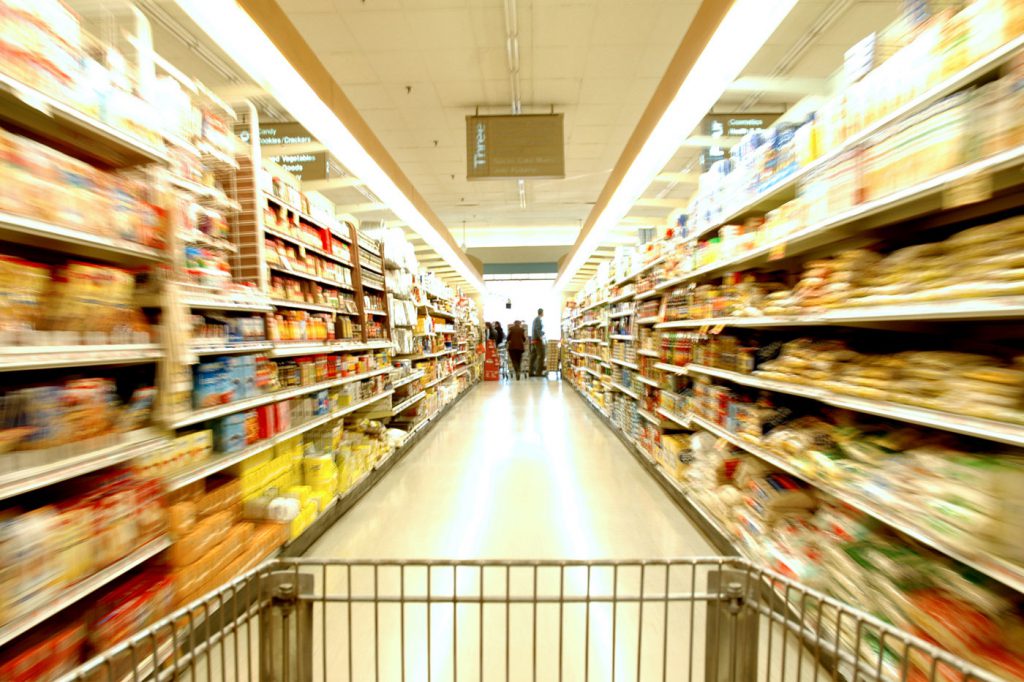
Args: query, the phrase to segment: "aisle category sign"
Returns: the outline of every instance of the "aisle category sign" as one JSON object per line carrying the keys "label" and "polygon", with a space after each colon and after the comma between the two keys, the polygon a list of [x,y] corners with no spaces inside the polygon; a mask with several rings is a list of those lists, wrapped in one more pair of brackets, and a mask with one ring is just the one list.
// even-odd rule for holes
{"label": "aisle category sign", "polygon": [[467,180],[494,178],[524,178],[528,177],[561,178],[565,177],[564,140],[564,114],[521,114],[511,115],[466,116],[467,147]]}
{"label": "aisle category sign", "polygon": [[[325,151],[317,152],[299,151],[291,154],[268,156],[269,160],[280,166],[300,180],[322,180],[339,173]],[[260,145],[282,147],[308,145],[317,142],[301,124],[292,122],[270,122],[259,125]],[[249,143],[251,134],[249,126],[237,126],[235,132],[243,142]]]}

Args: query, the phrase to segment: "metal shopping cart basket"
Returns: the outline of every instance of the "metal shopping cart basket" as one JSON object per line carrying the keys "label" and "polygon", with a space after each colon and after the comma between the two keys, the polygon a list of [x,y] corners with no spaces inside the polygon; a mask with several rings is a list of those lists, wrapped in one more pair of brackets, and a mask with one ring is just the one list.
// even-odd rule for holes
{"label": "metal shopping cart basket", "polygon": [[506,380],[511,379],[512,377],[511,360],[508,351],[507,342],[498,347],[500,358],[500,378]]}
{"label": "metal shopping cart basket", "polygon": [[293,682],[348,680],[689,680],[996,680],[991,675],[925,642],[813,590],[736,557],[649,561],[361,561],[294,559],[270,561],[164,619],[66,676],[64,680],[183,680]]}

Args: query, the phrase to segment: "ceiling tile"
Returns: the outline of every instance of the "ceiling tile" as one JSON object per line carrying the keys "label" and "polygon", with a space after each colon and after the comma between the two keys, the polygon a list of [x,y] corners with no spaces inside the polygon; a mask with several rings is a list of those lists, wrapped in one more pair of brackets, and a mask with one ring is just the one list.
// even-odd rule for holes
{"label": "ceiling tile", "polygon": [[350,84],[363,84],[379,82],[379,78],[370,61],[359,52],[322,53],[318,54],[319,59],[328,70],[337,83],[343,87]]}
{"label": "ceiling tile", "polygon": [[335,3],[335,0],[280,0],[279,4],[293,19],[294,24],[294,14],[308,12],[336,12],[338,8]]}
{"label": "ceiling tile", "polygon": [[635,76],[643,78],[652,78],[661,79],[679,46],[679,42],[673,43],[651,43],[645,47],[637,60]]}
{"label": "ceiling tile", "polygon": [[605,125],[615,120],[622,106],[621,102],[609,104],[592,104],[577,107],[572,121],[573,125]]}
{"label": "ceiling tile", "polygon": [[466,10],[453,9],[429,9],[425,10],[411,9],[405,13],[414,32],[413,42],[405,44],[420,49],[428,49],[441,45],[452,48],[477,46],[473,25]]}
{"label": "ceiling tile", "polygon": [[625,92],[631,88],[633,81],[629,79],[594,79],[584,80],[581,85],[579,98],[580,104],[611,104],[621,102]]}
{"label": "ceiling tile", "polygon": [[[498,108],[511,107],[511,88],[508,78],[492,78],[483,81],[484,93],[484,101],[481,102],[482,108],[487,107],[490,109]],[[499,113],[498,111],[488,110],[480,113]]]}
{"label": "ceiling tile", "polygon": [[607,126],[576,126],[567,138],[567,143],[576,144],[583,144],[604,143],[607,141],[611,128]]}
{"label": "ceiling tile", "polygon": [[[634,77],[637,69],[638,55],[642,54],[642,49],[635,45],[627,46],[610,46],[598,45],[591,48],[587,54],[583,77],[589,79],[596,79],[613,78],[626,79]],[[664,62],[661,69],[664,70]]]}
{"label": "ceiling tile", "polygon": [[534,47],[529,53],[523,53],[521,57],[523,73],[531,79],[564,78],[580,78],[585,68],[587,52],[577,47],[559,46],[550,47]]}
{"label": "ceiling tile", "polygon": [[626,4],[618,2],[615,3],[605,3],[598,5],[591,42],[594,46],[630,46],[637,47],[645,45],[650,36],[658,32],[657,20],[660,8],[653,4]]}
{"label": "ceiling tile", "polygon": [[581,83],[580,79],[538,78],[532,80],[531,85],[533,103],[538,106],[573,104],[577,103],[580,98]]}
{"label": "ceiling tile", "polygon": [[[334,0],[337,10],[347,16],[354,13],[360,12],[384,10],[394,10],[401,9],[403,5],[403,0],[372,0],[372,4],[368,6],[366,0]],[[305,2],[305,0],[288,0],[293,3],[300,3]]]}
{"label": "ceiling tile", "polygon": [[592,143],[590,144],[574,144],[567,147],[566,152],[566,158],[579,159],[591,159],[598,158],[604,150],[604,143]]}
{"label": "ceiling tile", "polygon": [[396,45],[411,45],[416,35],[404,12],[391,10],[362,10],[342,12],[344,19],[359,48],[368,53],[394,50]]}
{"label": "ceiling tile", "polygon": [[343,88],[344,93],[359,111],[378,109],[392,109],[393,105],[387,91],[383,85],[375,84],[353,84]]}
{"label": "ceiling tile", "polygon": [[431,81],[427,80],[399,83],[385,83],[384,87],[387,91],[395,107],[406,112],[411,109],[424,113],[440,109],[440,103]]}
{"label": "ceiling tile", "polygon": [[443,49],[431,49],[420,51],[419,53],[432,79],[438,81],[456,81],[481,78],[481,73],[477,57],[476,50],[467,48],[457,49],[447,47]]}
{"label": "ceiling tile", "polygon": [[588,44],[594,23],[594,12],[592,7],[585,5],[545,4],[534,5],[533,12],[533,22],[530,27],[533,34],[533,46],[538,47],[566,46],[579,47]]}
{"label": "ceiling tile", "polygon": [[[409,9],[454,9],[467,7],[471,4],[466,0],[401,0],[403,5]],[[364,2],[367,0],[359,0]]]}
{"label": "ceiling tile", "polygon": [[481,47],[503,47],[506,37],[505,14],[502,3],[495,3],[491,6],[469,9],[470,20],[477,44]]}
{"label": "ceiling tile", "polygon": [[372,115],[372,128],[374,132],[378,133],[386,131],[405,129],[407,125],[400,112],[396,109],[375,109]]}
{"label": "ceiling tile", "polygon": [[485,79],[507,77],[508,71],[508,65],[505,48],[503,47],[480,47],[476,53],[476,58],[479,63],[479,67]]}
{"label": "ceiling tile", "polygon": [[372,67],[383,83],[404,84],[415,82],[426,82],[430,79],[430,75],[423,61],[422,57],[418,52],[409,50],[391,50],[383,52],[376,52],[369,61]]}
{"label": "ceiling tile", "polygon": [[289,17],[296,28],[307,42],[311,44],[323,44],[330,42],[336,50],[344,50],[354,46],[354,38],[342,17],[335,12],[310,12],[305,11],[291,13]]}
{"label": "ceiling tile", "polygon": [[657,21],[657,30],[653,31],[648,40],[649,44],[655,44],[670,45],[674,51],[680,43],[701,4],[699,0],[691,2],[684,1],[665,3],[660,9]]}
{"label": "ceiling tile", "polygon": [[483,84],[478,80],[444,81],[435,81],[434,86],[440,102],[443,107],[472,108],[484,100]]}

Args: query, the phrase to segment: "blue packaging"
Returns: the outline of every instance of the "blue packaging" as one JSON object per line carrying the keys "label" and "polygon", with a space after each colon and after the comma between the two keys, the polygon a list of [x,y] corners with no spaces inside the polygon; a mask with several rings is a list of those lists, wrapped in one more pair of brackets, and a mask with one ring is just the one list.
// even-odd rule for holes
{"label": "blue packaging", "polygon": [[246,418],[246,412],[225,416],[214,423],[214,434],[216,451],[223,454],[236,452],[244,448],[246,444],[246,434],[245,430]]}
{"label": "blue packaging", "polygon": [[315,416],[322,416],[328,414],[330,408],[328,390],[322,390],[314,393],[315,403],[314,412]]}
{"label": "blue packaging", "polygon": [[246,397],[254,397],[259,394],[256,387],[257,364],[255,356],[249,355],[244,355],[245,382],[245,389]]}
{"label": "blue packaging", "polygon": [[227,377],[229,389],[233,397],[229,400],[239,400],[255,396],[255,362],[252,356],[234,356],[227,359]]}
{"label": "blue packaging", "polygon": [[211,361],[198,364],[194,369],[193,384],[193,405],[195,409],[200,409],[214,406],[223,403],[225,394],[225,368],[223,363],[219,361]]}

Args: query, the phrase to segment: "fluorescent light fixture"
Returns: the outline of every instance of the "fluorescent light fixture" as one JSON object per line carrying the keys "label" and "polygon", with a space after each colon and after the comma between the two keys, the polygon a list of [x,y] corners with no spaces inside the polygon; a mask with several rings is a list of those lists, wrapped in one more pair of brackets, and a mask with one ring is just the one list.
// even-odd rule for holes
{"label": "fluorescent light fixture", "polygon": [[563,290],[611,229],[620,224],[636,201],[679,149],[680,142],[688,136],[774,32],[795,5],[797,0],[736,0],[697,59],[672,101],[626,172],[609,201],[555,283],[555,289]]}
{"label": "fluorescent light fixture", "polygon": [[461,253],[456,251],[418,210],[324,102],[317,95],[246,12],[233,0],[175,0],[177,5],[266,92],[288,109],[302,125],[399,218],[418,234],[481,294],[485,286],[480,275],[465,262]]}

